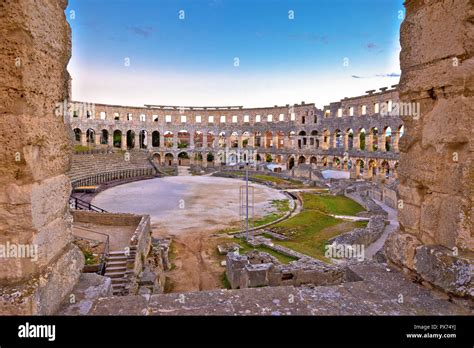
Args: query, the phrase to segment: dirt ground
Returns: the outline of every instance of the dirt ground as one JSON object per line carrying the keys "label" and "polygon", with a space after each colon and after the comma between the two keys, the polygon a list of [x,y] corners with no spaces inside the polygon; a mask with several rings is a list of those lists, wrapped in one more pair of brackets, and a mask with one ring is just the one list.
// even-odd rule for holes
{"label": "dirt ground", "polygon": [[[221,276],[226,269],[219,264],[224,258],[217,254],[216,246],[223,239],[212,235],[226,228],[238,226],[239,216],[239,189],[244,181],[235,179],[199,176],[176,176],[136,182],[114,187],[100,193],[93,199],[93,203],[109,211],[149,214],[151,218],[153,237],[172,237],[172,257],[173,269],[165,274],[169,279],[168,289],[174,292],[187,292],[222,288]],[[255,203],[255,219],[275,210],[270,206],[273,199],[287,199],[284,194],[267,186],[251,184],[255,187],[254,195]]]}

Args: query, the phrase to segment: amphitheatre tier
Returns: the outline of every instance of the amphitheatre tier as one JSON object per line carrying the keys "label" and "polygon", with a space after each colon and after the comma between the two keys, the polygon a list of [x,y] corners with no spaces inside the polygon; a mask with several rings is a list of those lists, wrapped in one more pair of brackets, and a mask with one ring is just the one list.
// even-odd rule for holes
{"label": "amphitheatre tier", "polygon": [[[205,176],[174,176],[134,182],[114,187],[100,193],[93,199],[92,203],[111,212],[121,212],[150,215],[155,235],[163,236],[170,235],[176,236],[184,233],[201,232],[210,232],[238,225],[239,217],[239,187],[244,184],[243,180]],[[255,218],[261,217],[273,209],[270,201],[275,200],[288,199],[283,193],[263,185],[251,184],[254,188],[255,210]]]}

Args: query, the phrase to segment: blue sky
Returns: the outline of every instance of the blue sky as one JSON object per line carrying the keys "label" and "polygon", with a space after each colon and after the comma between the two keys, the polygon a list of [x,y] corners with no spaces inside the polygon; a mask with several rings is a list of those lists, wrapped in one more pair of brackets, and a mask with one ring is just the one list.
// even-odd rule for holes
{"label": "blue sky", "polygon": [[[70,0],[66,15],[72,29],[72,57],[68,67],[73,79],[73,100],[131,105],[154,104],[177,105],[230,105],[261,106],[302,102],[315,102],[319,107],[344,97],[362,94],[367,90],[397,84],[399,79],[399,29],[401,22],[399,11],[403,11],[402,0],[112,0]],[[290,10],[295,18],[290,19]]]}

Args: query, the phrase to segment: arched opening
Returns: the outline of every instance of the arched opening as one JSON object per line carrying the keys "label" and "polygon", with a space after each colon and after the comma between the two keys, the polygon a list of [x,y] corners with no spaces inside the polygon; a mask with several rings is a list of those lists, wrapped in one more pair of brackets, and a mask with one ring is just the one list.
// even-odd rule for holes
{"label": "arched opening", "polygon": [[274,146],[278,149],[280,149],[284,148],[284,139],[285,133],[281,131],[279,131],[278,133],[277,131],[276,141],[277,139],[277,144]]}
{"label": "arched opening", "polygon": [[219,133],[218,143],[218,147],[223,148],[227,147],[226,146],[226,133],[224,132],[220,132],[222,133]]}
{"label": "arched opening", "polygon": [[194,134],[194,147],[197,148],[202,148],[203,146],[203,133],[200,131],[196,131]]}
{"label": "arched opening", "polygon": [[291,170],[295,165],[295,161],[294,157],[290,157],[288,165],[288,169]]}
{"label": "arched opening", "polygon": [[381,164],[381,167],[382,173],[386,175],[386,176],[390,175],[390,166],[388,161],[387,160],[383,160]]}
{"label": "arched opening", "polygon": [[254,139],[255,147],[261,147],[262,140],[261,138],[261,134],[260,132],[256,132],[254,135]]}
{"label": "arched opening", "polygon": [[167,131],[164,133],[164,137],[165,147],[170,148],[172,148],[174,145],[174,135],[171,131]]}
{"label": "arched opening", "polygon": [[370,144],[369,151],[377,151],[378,149],[378,131],[377,127],[373,127],[370,131],[369,138]]}
{"label": "arched opening", "polygon": [[348,129],[347,132],[347,148],[348,150],[352,150],[354,146],[354,133],[352,129]]}
{"label": "arched opening", "polygon": [[330,148],[330,131],[328,129],[324,129],[326,130],[323,130],[323,146],[322,146],[325,150]]}
{"label": "arched opening", "polygon": [[158,165],[162,164],[161,163],[161,155],[157,153],[154,153],[152,157],[153,162]]}
{"label": "arched opening", "polygon": [[295,145],[295,137],[296,133],[294,131],[290,131],[288,135],[289,145],[290,147],[294,147]]}
{"label": "arched opening", "polygon": [[94,143],[94,141],[95,133],[93,129],[88,129],[86,132],[86,141],[88,145],[93,145]]}
{"label": "arched opening", "polygon": [[317,165],[317,160],[316,156],[312,156],[310,159],[310,163],[315,166]]}
{"label": "arched opening", "polygon": [[339,149],[343,148],[343,143],[342,132],[338,129],[336,129],[334,133],[335,143],[335,148]]}
{"label": "arched opening", "polygon": [[301,165],[299,164],[304,164],[306,162],[306,158],[304,156],[300,156],[298,159],[298,164]]}
{"label": "arched opening", "polygon": [[139,134],[139,139],[140,147],[141,149],[145,149],[147,148],[148,140],[148,132],[145,130],[141,130]]}
{"label": "arched opening", "polygon": [[212,132],[208,132],[207,137],[207,147],[211,148],[214,147],[214,138],[215,140],[214,133]]}
{"label": "arched opening", "polygon": [[230,147],[233,148],[238,148],[239,144],[238,143],[239,136],[237,132],[232,132],[230,136]]}
{"label": "arched opening", "polygon": [[386,127],[384,133],[385,151],[389,151],[388,152],[392,150],[392,132],[390,127]]}
{"label": "arched opening", "polygon": [[[250,145],[249,144],[250,133],[247,131],[242,134],[242,147],[244,148],[246,148]],[[247,161],[245,158],[244,161]]]}
{"label": "arched opening", "polygon": [[366,150],[366,132],[364,128],[363,128],[359,130],[359,146],[360,150]]}
{"label": "arched opening", "polygon": [[356,176],[357,178],[364,173],[364,161],[359,159],[359,160],[356,161]]}
{"label": "arched opening", "polygon": [[327,167],[328,163],[327,157],[323,157],[322,160],[322,165],[323,167]]}
{"label": "arched opening", "polygon": [[153,131],[152,134],[152,147],[160,147],[160,133],[157,131]]}
{"label": "arched opening", "polygon": [[121,148],[122,134],[123,133],[119,130],[115,130],[113,134],[113,147],[120,148]]}
{"label": "arched opening", "polygon": [[372,177],[372,176],[377,174],[377,164],[375,160],[370,160],[368,164],[369,170],[369,176]]}
{"label": "arched opening", "polygon": [[105,129],[104,128],[101,132],[100,143],[103,144],[108,144],[108,138],[109,132]]}
{"label": "arched opening", "polygon": [[190,134],[189,132],[185,130],[182,130],[178,132],[178,148],[188,148],[190,144]]}
{"label": "arched opening", "polygon": [[334,157],[333,160],[332,166],[336,168],[341,169],[341,161],[338,157]]}
{"label": "arched opening", "polygon": [[174,158],[173,154],[169,153],[165,154],[165,165],[170,166],[172,166]]}
{"label": "arched opening", "polygon": [[76,142],[80,142],[81,140],[81,136],[82,132],[79,128],[75,128],[74,131],[74,137]]}
{"label": "arched opening", "polygon": [[307,145],[306,131],[300,131],[298,134],[298,148],[301,149],[302,147]]}
{"label": "arched opening", "polygon": [[126,138],[127,144],[127,148],[130,149],[135,147],[135,132],[131,130],[128,130],[126,134],[127,140]]}
{"label": "arched opening", "polygon": [[187,152],[180,152],[178,155],[178,165],[183,166],[188,166],[190,163],[190,158]]}

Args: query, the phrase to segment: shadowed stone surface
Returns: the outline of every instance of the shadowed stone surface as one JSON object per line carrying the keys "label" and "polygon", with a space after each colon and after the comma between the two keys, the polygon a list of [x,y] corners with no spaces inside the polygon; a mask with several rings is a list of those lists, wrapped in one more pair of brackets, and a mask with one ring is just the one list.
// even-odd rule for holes
{"label": "shadowed stone surface", "polygon": [[[472,315],[472,311],[450,302],[441,295],[409,281],[400,273],[395,270],[388,271],[384,264],[364,263],[349,267],[365,280],[333,286],[310,287],[306,286],[299,287],[287,286],[208,291],[182,294],[171,294],[114,298],[103,298],[98,300],[89,314],[94,315],[126,314],[169,315]],[[125,309],[132,310],[127,313]]]}

